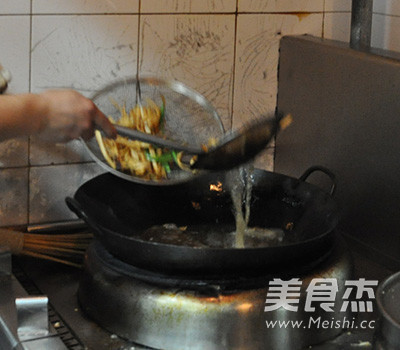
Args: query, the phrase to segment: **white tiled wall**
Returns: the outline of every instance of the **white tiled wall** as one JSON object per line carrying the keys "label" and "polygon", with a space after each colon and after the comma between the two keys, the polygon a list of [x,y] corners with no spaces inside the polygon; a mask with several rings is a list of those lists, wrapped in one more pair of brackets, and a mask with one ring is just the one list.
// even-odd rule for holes
{"label": "white tiled wall", "polygon": [[236,129],[242,124],[261,115],[274,111],[276,102],[277,88],[277,68],[279,56],[279,41],[281,37],[290,34],[299,34],[306,33],[318,36],[322,36],[322,13],[285,15],[279,14],[239,14],[237,18],[237,33],[236,50],[237,56],[235,64],[235,76],[233,108],[233,125]]}
{"label": "white tiled wall", "polygon": [[229,129],[231,125],[231,109],[235,38],[235,14],[220,15],[208,14],[185,15],[179,14],[174,16],[162,15],[142,15],[141,30],[142,46],[140,60],[140,72],[144,75],[153,75],[168,79],[176,79],[198,91],[211,101],[223,120],[225,127]]}
{"label": "white tiled wall", "polygon": [[30,167],[30,174],[29,203],[29,218],[30,222],[45,222],[68,219],[75,219],[73,213],[65,209],[65,205],[64,201],[65,197],[71,195],[71,190],[77,188],[82,184],[94,176],[98,175],[103,172],[95,163],[88,163],[84,164],[76,164],[40,167]]}
{"label": "white tiled wall", "polygon": [[[7,93],[37,92],[55,88],[73,88],[88,96],[108,82],[117,78],[135,74],[138,49],[140,74],[155,74],[162,77],[180,80],[205,95],[217,109],[227,129],[239,126],[250,119],[274,110],[277,90],[277,70],[279,39],[284,35],[305,33],[345,41],[349,39],[351,2],[347,0],[84,0],[0,0],[0,62],[12,72],[13,78]],[[64,204],[64,197],[73,194],[79,185],[102,171],[93,163],[77,141],[64,145],[44,145],[34,139],[11,140],[0,145],[0,226],[61,220],[74,218]],[[375,0],[373,24],[373,46],[400,51],[400,4],[394,0]],[[257,159],[257,165],[272,170],[273,146]]]}
{"label": "white tiled wall", "polygon": [[205,0],[201,1],[175,0],[145,0],[141,2],[141,13],[165,13],[169,14],[174,13],[234,13],[236,10],[236,0]]}
{"label": "white tiled wall", "polygon": [[[31,92],[39,92],[47,89],[62,88],[72,88],[87,96],[91,95],[97,90],[112,80],[132,74],[136,71],[136,61],[138,15],[113,15],[56,15],[46,16],[34,15],[32,19],[31,74]],[[57,145],[52,148],[33,139],[31,139],[30,158],[31,165],[45,165],[87,161],[91,159],[84,151],[80,142],[74,141],[66,145]],[[59,12],[71,10],[72,3],[60,1]],[[88,1],[83,8],[87,10],[91,3],[93,8],[95,1]],[[39,4],[52,2],[50,1],[39,1]],[[80,3],[75,0],[75,7]],[[122,6],[124,11],[126,6]]]}
{"label": "white tiled wall", "polygon": [[[0,61],[2,65],[12,72],[12,84],[9,85],[8,93],[24,92],[29,90],[29,76],[30,54],[30,19],[28,15],[14,15],[10,16],[6,15],[0,15]],[[4,5],[3,2],[0,6],[0,14],[4,9]]]}
{"label": "white tiled wall", "polygon": [[29,14],[31,10],[31,1],[29,0],[2,0],[2,2],[0,6],[0,14],[7,14],[5,15],[14,14]]}
{"label": "white tiled wall", "polygon": [[67,0],[69,1],[61,0],[32,0],[32,14],[94,14],[117,13],[121,14],[124,13],[138,13],[139,9],[139,0]]}
{"label": "white tiled wall", "polygon": [[241,12],[322,12],[324,5],[324,1],[316,0],[297,0],[299,1],[287,0],[272,1],[268,0],[238,0],[238,10]]}

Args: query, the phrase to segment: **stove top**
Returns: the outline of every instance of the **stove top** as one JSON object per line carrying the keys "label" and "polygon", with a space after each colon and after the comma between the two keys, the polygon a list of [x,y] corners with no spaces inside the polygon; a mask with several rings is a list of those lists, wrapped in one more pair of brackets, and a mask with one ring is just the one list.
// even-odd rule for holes
{"label": "stove top", "polygon": [[[65,344],[65,348],[74,350],[83,349],[113,349],[117,350],[134,349],[139,350],[151,348],[127,341],[110,331],[106,331],[84,313],[78,301],[78,292],[79,281],[82,276],[82,271],[69,267],[23,257],[13,258],[13,275],[15,281],[26,294],[33,295],[45,295],[49,298],[50,312],[50,321]],[[372,348],[373,330],[369,329],[352,329],[319,344],[306,348],[315,350],[326,349],[330,350],[347,349],[352,349],[356,346],[362,349]],[[394,272],[377,264],[371,259],[353,250],[354,274],[353,278],[362,278],[381,281]],[[371,313],[360,313],[358,317],[373,321],[377,316],[376,312]],[[114,290],[118,291],[119,286],[115,285]],[[103,303],[107,304],[109,302],[106,298]],[[242,348],[252,350],[252,347]]]}

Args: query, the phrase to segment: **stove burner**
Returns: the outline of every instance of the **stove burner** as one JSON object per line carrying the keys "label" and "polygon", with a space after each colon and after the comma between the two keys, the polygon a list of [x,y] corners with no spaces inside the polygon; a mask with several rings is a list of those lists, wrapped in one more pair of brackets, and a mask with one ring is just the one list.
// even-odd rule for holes
{"label": "stove burner", "polygon": [[[352,264],[349,251],[343,241],[338,240],[331,254],[309,272],[294,271],[290,274],[289,270],[258,276],[237,276],[236,281],[231,277],[226,280],[214,280],[209,278],[195,279],[164,275],[145,271],[123,263],[113,257],[97,242],[92,245],[87,253],[84,272],[79,287],[78,296],[82,309],[97,323],[109,331],[133,342],[157,349],[173,350],[184,349],[203,349],[212,350],[229,349],[236,350],[245,348],[254,350],[269,349],[289,349],[296,350],[331,339],[340,334],[343,330],[337,328],[320,330],[315,326],[306,329],[293,327],[271,329],[266,327],[266,320],[304,320],[311,315],[304,311],[306,295],[305,291],[313,278],[336,278],[339,287],[338,298],[342,297],[344,292],[344,282],[352,277]],[[302,282],[298,311],[294,312],[281,308],[274,311],[264,312],[266,296],[269,290],[268,282],[272,277],[285,279],[290,278],[300,278]],[[350,312],[341,312],[335,308],[333,312],[327,312],[317,306],[313,317],[320,317],[322,322],[326,320],[351,318]],[[250,288],[251,284],[258,287]]]}
{"label": "stove burner", "polygon": [[126,263],[116,258],[109,253],[100,242],[96,241],[89,247],[88,255],[95,258],[104,266],[112,270],[140,281],[161,287],[167,287],[191,289],[208,293],[215,291],[233,291],[247,289],[252,289],[267,285],[269,281],[278,276],[283,279],[288,278],[294,275],[301,276],[312,270],[319,265],[330,256],[331,251],[329,251],[316,260],[290,268],[286,266],[277,266],[274,270],[249,272],[232,275],[219,276],[202,275],[204,276],[194,275],[170,274],[156,272],[136,267]]}

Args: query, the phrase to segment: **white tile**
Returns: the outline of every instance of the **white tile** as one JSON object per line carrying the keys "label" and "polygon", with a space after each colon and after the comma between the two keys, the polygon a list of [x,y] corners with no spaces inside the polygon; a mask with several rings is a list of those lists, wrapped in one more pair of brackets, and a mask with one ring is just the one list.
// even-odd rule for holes
{"label": "white tile", "polygon": [[385,15],[373,14],[372,29],[371,46],[373,47],[400,52],[400,43],[399,39],[400,33],[400,17],[388,16]]}
{"label": "white tile", "polygon": [[82,145],[82,141],[78,140],[73,140],[66,144],[61,144],[45,143],[35,138],[31,138],[31,143],[29,156],[31,165],[42,165],[57,164],[74,163],[92,161],[91,157]]}
{"label": "white tile", "polygon": [[277,90],[277,71],[279,55],[279,42],[282,36],[296,34],[310,34],[321,37],[322,28],[322,14],[312,14],[302,18],[292,15],[270,15],[238,15],[237,42],[237,48],[235,70],[234,103],[233,126],[237,128],[249,120],[274,112],[276,106]]}
{"label": "white tile", "polygon": [[254,160],[254,164],[255,168],[261,169],[269,171],[273,171],[274,169],[274,160],[275,148],[273,147],[268,147],[258,155],[257,156]]}
{"label": "white tile", "polygon": [[104,171],[96,164],[76,164],[74,165],[46,166],[44,167],[32,167],[30,171],[30,202],[29,223],[39,223],[75,219],[76,217],[68,208],[65,203],[66,196],[73,196],[78,187],[95,176]]}
{"label": "white tile", "polygon": [[227,13],[236,11],[236,0],[162,0],[164,1],[156,0],[146,0],[141,2],[141,13],[217,13]]}
{"label": "white tile", "polygon": [[232,81],[234,50],[234,31],[235,19],[234,15],[143,15],[142,20],[143,41],[141,50],[140,69],[141,74],[154,75],[166,79],[175,79],[180,81],[204,95],[215,107],[223,120],[225,127],[230,128],[231,121]]}
{"label": "white tile", "polygon": [[329,39],[336,40],[344,42],[349,42],[350,38],[351,24],[351,13],[326,13],[324,21],[324,38]]}
{"label": "white tile", "polygon": [[315,12],[319,12],[323,11],[324,1],[318,0],[281,0],[277,1],[265,0],[238,0],[238,8],[239,12],[308,12],[306,11]]}
{"label": "white tile", "polygon": [[[89,16],[84,15],[80,16],[37,16],[33,18],[32,76],[31,80],[33,93],[49,89],[60,88],[72,88],[89,97],[96,91],[112,81],[122,77],[131,76],[136,73],[137,39],[137,15],[120,16],[116,15]],[[77,142],[66,145],[59,145],[48,150],[34,140],[32,140],[31,159],[34,164],[55,164],[88,160],[87,155]]]}
{"label": "white tile", "polygon": [[400,2],[397,0],[377,0],[373,2],[373,12],[376,13],[390,15],[396,16],[400,16]]}
{"label": "white tile", "polygon": [[11,139],[0,143],[0,168],[11,167],[28,166],[28,138],[20,138],[18,139]]}
{"label": "white tile", "polygon": [[116,78],[134,74],[136,70],[137,24],[137,15],[120,16],[116,15],[83,16],[34,16],[32,32],[32,90],[36,92],[51,88],[73,88],[84,94],[89,95]]}
{"label": "white tile", "polygon": [[8,169],[0,170],[0,189],[1,193],[0,198],[0,226],[23,225],[27,223],[28,215],[28,168],[18,168],[16,169]]}
{"label": "white tile", "polygon": [[30,21],[28,16],[0,16],[0,63],[12,73],[12,80],[9,85],[7,93],[14,93],[27,92],[29,89],[29,60],[30,28]]}
{"label": "white tile", "polygon": [[139,8],[139,0],[100,0],[102,1],[94,0],[84,0],[86,1],[78,0],[32,0],[32,10],[33,14],[43,13],[48,14],[58,14],[62,13],[65,14],[88,13],[92,14],[99,13],[137,13]]}
{"label": "white tile", "polygon": [[0,14],[29,14],[30,12],[30,0],[1,0],[0,10]]}
{"label": "white tile", "polygon": [[352,6],[352,1],[348,0],[325,0],[325,7],[324,11],[327,12],[351,12]]}
{"label": "white tile", "polygon": [[[9,85],[7,93],[16,93],[27,92],[29,89],[29,35],[30,31],[29,24],[29,18],[26,16],[0,16],[0,63],[12,73],[12,80]],[[28,143],[27,139],[20,139],[18,140],[10,140],[0,144],[0,167],[28,166]]]}

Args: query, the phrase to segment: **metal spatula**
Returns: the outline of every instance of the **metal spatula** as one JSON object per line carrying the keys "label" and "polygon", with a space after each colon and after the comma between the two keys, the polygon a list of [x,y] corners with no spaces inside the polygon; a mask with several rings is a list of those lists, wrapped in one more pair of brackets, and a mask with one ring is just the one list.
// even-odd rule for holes
{"label": "metal spatula", "polygon": [[197,159],[192,162],[191,167],[194,169],[202,169],[215,171],[226,170],[236,167],[252,159],[266,147],[281,127],[281,117],[273,117],[259,119],[252,122],[243,128],[225,135],[220,141],[215,148],[197,155]]}
{"label": "metal spatula", "polygon": [[202,149],[184,145],[171,140],[164,139],[155,135],[151,135],[120,126],[116,126],[117,132],[122,136],[152,144],[161,147],[184,152],[186,157],[190,156],[190,165],[192,169],[202,169],[215,171],[231,169],[252,159],[261,151],[265,148],[278,131],[286,125],[290,116],[284,118],[275,115],[254,121],[238,131],[226,134],[215,147],[207,151]]}
{"label": "metal spatula", "polygon": [[172,140],[166,139],[156,135],[144,133],[136,130],[118,125],[114,125],[116,130],[119,135],[126,137],[130,139],[144,142],[160,147],[192,154],[199,154],[204,151],[199,147],[199,148],[188,146]]}

